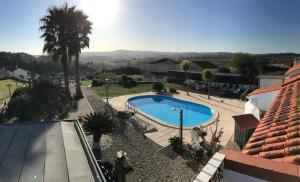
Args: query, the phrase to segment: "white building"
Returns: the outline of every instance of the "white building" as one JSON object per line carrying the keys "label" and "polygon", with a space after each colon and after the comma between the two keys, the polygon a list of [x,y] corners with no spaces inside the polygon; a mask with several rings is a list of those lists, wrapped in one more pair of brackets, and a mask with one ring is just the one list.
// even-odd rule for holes
{"label": "white building", "polygon": [[247,96],[248,100],[245,105],[245,114],[249,113],[252,114],[259,120],[261,119],[260,117],[260,113],[263,112],[267,111],[269,107],[270,107],[276,96],[279,92],[281,88],[281,84],[277,84],[275,85],[269,86],[257,89],[252,92]]}
{"label": "white building", "polygon": [[28,81],[29,76],[31,75],[30,71],[25,70],[21,68],[19,68],[15,69],[12,73],[12,77],[14,77],[16,79],[24,81]]}
{"label": "white building", "polygon": [[11,76],[11,72],[8,70],[4,68],[2,69],[0,69],[0,79],[9,78]]}
{"label": "white building", "polygon": [[259,88],[266,87],[266,86],[270,86],[278,84],[282,84],[284,79],[284,76],[280,75],[258,75],[257,77],[259,80]]}

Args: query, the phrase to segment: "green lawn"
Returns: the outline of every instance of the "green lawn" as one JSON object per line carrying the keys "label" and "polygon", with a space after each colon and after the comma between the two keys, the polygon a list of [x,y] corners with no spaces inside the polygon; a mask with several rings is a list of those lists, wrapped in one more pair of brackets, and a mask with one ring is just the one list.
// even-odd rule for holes
{"label": "green lawn", "polygon": [[[136,94],[146,92],[148,92],[152,90],[152,84],[139,84],[138,86],[130,88],[125,88],[116,84],[112,84],[109,88],[109,97],[113,97],[123,95]],[[95,87],[91,88],[97,95],[101,97],[105,97],[105,86],[101,86],[99,87]],[[180,85],[171,83],[164,83],[165,87],[170,88],[174,88],[178,90],[184,90],[184,87]]]}
{"label": "green lawn", "polygon": [[[7,79],[5,80],[0,80],[0,105],[6,101],[7,101],[10,96],[9,90],[7,85],[11,84],[11,95],[14,92],[17,87],[16,83],[17,82],[11,79]],[[22,87],[23,84],[19,82],[18,83],[18,87]]]}

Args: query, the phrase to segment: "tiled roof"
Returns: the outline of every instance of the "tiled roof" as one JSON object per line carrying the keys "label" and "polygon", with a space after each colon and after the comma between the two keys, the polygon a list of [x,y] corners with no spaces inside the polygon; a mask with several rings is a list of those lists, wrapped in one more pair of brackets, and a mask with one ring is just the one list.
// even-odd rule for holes
{"label": "tiled roof", "polygon": [[275,84],[277,85],[268,86],[260,88],[255,90],[249,94],[247,95],[249,96],[263,93],[277,90],[280,90],[282,86],[282,84]]}
{"label": "tiled roof", "polygon": [[285,74],[286,75],[293,72],[297,70],[300,70],[300,64],[298,64],[294,66],[289,69]]}
{"label": "tiled roof", "polygon": [[204,69],[215,69],[219,67],[214,64],[208,61],[191,61],[200,67]]}
{"label": "tiled roof", "polygon": [[242,114],[244,115],[239,115],[233,116],[234,120],[235,120],[236,124],[238,124],[239,127],[243,130],[255,128],[258,126],[259,122],[252,114]]}
{"label": "tiled roof", "polygon": [[170,62],[175,64],[179,64],[180,63],[176,61],[169,58],[164,58],[162,59],[156,60],[149,63],[150,64],[156,64],[164,62]]}
{"label": "tiled roof", "polygon": [[300,165],[300,97],[300,74],[292,79],[289,80],[283,84],[281,90],[277,96],[269,109],[252,135],[248,142],[245,146],[242,152],[251,155],[258,157],[276,160],[277,161],[292,163]]}

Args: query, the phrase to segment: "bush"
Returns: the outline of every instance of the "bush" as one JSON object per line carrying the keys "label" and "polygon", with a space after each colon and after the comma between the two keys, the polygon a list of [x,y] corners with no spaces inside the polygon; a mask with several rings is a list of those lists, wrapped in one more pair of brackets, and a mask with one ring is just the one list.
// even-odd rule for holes
{"label": "bush", "polygon": [[117,114],[117,116],[119,119],[126,120],[130,118],[131,114],[130,112],[124,111],[119,111]]}
{"label": "bush", "polygon": [[103,81],[101,80],[99,80],[93,79],[91,83],[91,87],[103,86],[101,85],[103,85]]}
{"label": "bush", "polygon": [[165,88],[162,82],[155,82],[154,84],[153,82],[152,90],[160,92],[158,91],[160,91],[164,89]]}
{"label": "bush", "polygon": [[9,117],[17,117],[23,120],[49,120],[62,119],[66,117],[71,109],[78,106],[77,104],[71,96],[70,93],[66,92],[63,87],[54,84],[48,81],[39,81],[34,83],[31,89],[27,88],[20,88],[13,96],[8,104],[7,115]]}
{"label": "bush", "polygon": [[121,79],[119,80],[118,84],[126,88],[129,88],[137,86],[137,82],[130,77],[126,76],[127,75],[122,75]]}
{"label": "bush", "polygon": [[170,144],[175,151],[178,151],[181,147],[181,142],[180,137],[176,136],[174,136],[168,139]]}

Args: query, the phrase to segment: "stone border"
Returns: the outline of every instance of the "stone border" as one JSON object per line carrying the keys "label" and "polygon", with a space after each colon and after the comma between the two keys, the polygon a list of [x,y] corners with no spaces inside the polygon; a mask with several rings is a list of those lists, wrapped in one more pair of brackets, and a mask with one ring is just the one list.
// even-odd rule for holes
{"label": "stone border", "polygon": [[[218,111],[216,112],[215,110],[208,106],[204,105],[204,106],[208,107],[212,110],[213,116],[210,120],[206,121],[203,123],[199,125],[193,126],[188,126],[182,128],[185,130],[190,130],[194,128],[195,127],[207,127],[217,122],[219,117],[219,113]],[[165,124],[167,123],[159,119],[149,115],[143,112],[138,109],[134,108],[135,112],[139,113],[140,114],[154,122],[163,126],[169,127],[177,129],[180,129],[180,127],[175,125],[169,124]],[[148,94],[146,95],[140,95],[143,96],[155,96],[157,95],[171,98],[173,97],[171,97],[164,95],[157,94],[155,95]],[[128,100],[133,98],[136,97],[141,97],[139,96],[135,96],[130,98],[125,101],[125,106],[127,102],[127,104],[132,105]],[[193,102],[184,100],[182,99],[174,98],[175,99],[196,104],[201,104]]]}

